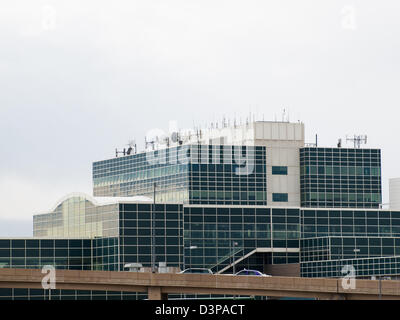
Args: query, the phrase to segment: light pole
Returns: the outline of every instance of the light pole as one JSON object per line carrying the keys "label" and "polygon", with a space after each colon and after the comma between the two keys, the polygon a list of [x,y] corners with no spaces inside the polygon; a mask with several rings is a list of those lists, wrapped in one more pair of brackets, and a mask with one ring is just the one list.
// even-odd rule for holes
{"label": "light pole", "polygon": [[192,268],[191,257],[191,250],[197,249],[198,247],[194,245],[195,246],[190,246],[189,249],[189,258],[190,268]]}
{"label": "light pole", "polygon": [[[197,246],[194,245],[184,248],[184,252],[186,252],[186,250],[189,250],[189,265],[191,268],[191,250],[196,249],[199,247]],[[183,261],[183,270],[185,270],[186,269],[185,258],[184,256]]]}
{"label": "light pole", "polygon": [[156,271],[155,262],[155,229],[154,231],[155,225],[155,212],[154,214],[155,209],[155,205],[156,201],[155,196],[156,198],[156,184],[154,181],[153,188],[153,201],[151,213],[151,263],[152,267],[151,268],[153,273],[157,272]]}
{"label": "light pole", "polygon": [[233,244],[233,267],[232,265],[233,269],[233,274],[235,274],[235,248],[238,244],[239,243],[234,241]]}
{"label": "light pole", "polygon": [[357,259],[357,253],[360,252],[360,249],[356,248],[353,250],[355,254],[355,258]]}

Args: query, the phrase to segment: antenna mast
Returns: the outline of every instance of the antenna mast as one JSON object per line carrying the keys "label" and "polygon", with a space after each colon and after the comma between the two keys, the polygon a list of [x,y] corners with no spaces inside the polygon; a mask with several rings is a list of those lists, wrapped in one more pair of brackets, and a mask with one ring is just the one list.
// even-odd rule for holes
{"label": "antenna mast", "polygon": [[362,143],[366,144],[367,142],[367,135],[354,135],[354,137],[352,138],[348,138],[346,134],[346,142],[351,141],[354,143],[354,148],[360,148]]}

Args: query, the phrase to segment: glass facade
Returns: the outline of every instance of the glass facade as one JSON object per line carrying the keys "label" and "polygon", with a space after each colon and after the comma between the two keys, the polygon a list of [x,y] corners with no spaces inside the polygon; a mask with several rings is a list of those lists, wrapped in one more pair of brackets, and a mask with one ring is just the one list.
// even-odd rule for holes
{"label": "glass facade", "polygon": [[33,216],[33,236],[39,238],[45,237],[52,238],[62,238],[85,237],[89,238],[102,236],[109,237],[118,235],[118,204],[105,205],[99,206],[83,195],[75,195],[60,202],[52,212]]}
{"label": "glass facade", "polygon": [[0,239],[0,268],[12,268],[39,269],[46,265],[51,265],[58,269],[83,270],[92,270],[92,240],[88,239]]}
{"label": "glass facade", "polygon": [[[123,271],[126,263],[138,262],[147,267],[151,266],[152,247],[154,243],[156,262],[167,262],[168,266],[182,267],[183,257],[183,219],[182,215],[183,209],[182,205],[176,204],[162,204],[132,203],[120,204],[116,203],[111,205],[90,205],[91,210],[97,213],[98,218],[96,223],[100,223],[100,228],[95,229],[99,232],[88,240],[90,252],[87,256],[91,259],[89,265],[92,270]],[[46,228],[46,235],[54,235],[53,239],[46,238],[42,241],[50,241],[53,245],[58,237],[59,224],[47,223]],[[81,206],[78,200],[78,205],[74,206],[75,210],[68,211],[69,217],[72,221],[81,216]],[[63,236],[71,238],[76,234],[76,230],[69,233],[61,229]],[[46,221],[50,221],[60,216],[56,213],[47,214]],[[62,202],[61,207],[66,203],[68,204],[76,202],[76,196]],[[29,250],[25,252],[29,256],[40,257],[37,252]],[[83,198],[79,198],[82,203],[88,202]],[[42,214],[41,219],[39,223],[43,223]]]}
{"label": "glass facade", "polygon": [[[355,268],[357,277],[400,275],[400,212],[384,210],[362,209],[348,209],[276,208],[264,206],[190,205],[165,203],[161,204],[141,203],[117,203],[113,205],[94,205],[93,210],[106,215],[117,210],[117,221],[110,219],[112,227],[104,230],[115,230],[108,236],[95,236],[89,239],[79,238],[0,239],[0,268],[40,268],[45,265],[53,265],[59,269],[123,271],[126,263],[140,263],[145,267],[152,266],[152,256],[156,265],[164,261],[168,267],[186,268],[193,267],[210,268],[214,272],[233,273],[232,263],[237,260],[236,271],[246,268],[263,271],[267,265],[290,264],[299,264],[301,277],[343,277],[342,267],[349,264]],[[61,299],[142,299],[146,296],[142,294],[125,295],[119,292],[90,292],[75,290],[55,293]],[[0,296],[18,299],[46,299],[46,292],[11,289],[5,289],[0,292]],[[86,202],[84,196],[79,202],[74,197],[63,202],[75,209],[68,212],[69,216],[82,216],[81,204]],[[58,224],[53,224],[54,229],[60,228]],[[50,230],[48,234],[57,234]],[[103,219],[104,224],[109,220]]]}
{"label": "glass facade", "polygon": [[162,262],[166,262],[168,267],[178,267],[182,268],[183,264],[183,206],[179,204],[120,204],[120,223],[119,236],[120,238],[119,255],[120,270],[124,270],[123,267],[126,263],[140,263],[144,266],[151,267],[153,253],[156,263]]}
{"label": "glass facade", "polygon": [[302,238],[310,238],[332,236],[344,237],[348,236],[371,237],[400,237],[400,212],[396,211],[380,210],[359,210],[319,209],[315,210],[311,209],[303,209],[301,225],[302,231]]}
{"label": "glass facade", "polygon": [[387,276],[394,276],[398,277],[400,273],[400,238],[386,237],[325,237],[321,238],[301,239],[301,258],[300,271],[302,277],[342,277],[346,275],[349,270],[341,272],[345,266],[351,266],[355,276],[359,278]]}
{"label": "glass facade", "polygon": [[[234,260],[245,256],[257,248],[299,248],[300,228],[299,221],[300,209],[284,209],[261,207],[214,207],[184,206],[184,230],[185,266],[211,268],[215,273],[230,265]],[[278,252],[274,253],[270,250],[271,254],[267,255],[268,263],[276,264],[287,263],[299,263],[299,252]],[[237,266],[238,270],[242,267],[263,269],[265,255],[254,255]]]}
{"label": "glass facade", "polygon": [[301,262],[307,262],[329,260],[339,260],[391,256],[400,256],[400,238],[384,237],[324,237],[318,238],[302,239],[300,243],[301,251]]}
{"label": "glass facade", "polygon": [[143,299],[147,297],[146,295],[129,292],[99,291],[89,290],[61,290],[55,289],[51,291],[49,296],[49,290],[39,289],[15,288],[0,288],[0,300],[137,300],[138,298]]}
{"label": "glass facade", "polygon": [[161,150],[127,156],[93,163],[93,192],[95,196],[126,196],[143,195],[153,197],[154,193],[154,184],[156,184],[156,202],[161,203],[219,204],[266,205],[266,158],[265,147],[213,145],[186,145]]}
{"label": "glass facade", "polygon": [[92,270],[111,271],[121,271],[124,269],[119,266],[120,256],[120,241],[119,237],[106,237],[104,238],[94,238],[92,244]]}
{"label": "glass facade", "polygon": [[379,149],[356,149],[307,147],[300,149],[300,171],[301,207],[371,208],[378,208],[381,201],[381,154]]}
{"label": "glass facade", "polygon": [[400,267],[399,261],[400,253],[400,211],[376,210],[321,209],[315,210],[303,208],[302,212],[300,249],[301,255],[301,276],[308,277],[343,277],[342,268],[346,265],[351,265],[354,269],[357,276],[362,277],[396,275]]}
{"label": "glass facade", "polygon": [[398,279],[400,274],[400,256],[390,256],[386,257],[366,258],[318,261],[310,262],[305,262],[300,264],[301,277],[343,277],[349,274],[344,268],[346,266],[351,266],[355,277],[360,278],[369,278],[373,277],[377,278],[388,277],[393,277],[393,279]]}
{"label": "glass facade", "polygon": [[[122,271],[126,263],[140,263],[145,267],[151,267],[153,257],[156,264],[166,262],[167,266],[183,269],[189,267],[205,267],[217,272],[223,270],[228,271],[233,261],[241,259],[236,266],[238,270],[244,267],[263,270],[264,266],[270,264],[305,263],[392,256],[400,255],[400,212],[395,211],[367,209],[287,208],[273,208],[265,206],[189,205],[165,203],[161,204],[141,203],[119,203],[104,205],[96,205],[84,198],[75,196],[62,201],[54,212],[47,215],[46,234],[53,235],[54,239],[36,239],[32,242],[25,240],[4,240],[0,242],[3,267],[19,266],[24,267],[37,267],[44,264],[54,264],[59,268]],[[74,250],[68,251],[72,245],[66,239],[58,239],[57,234],[73,238],[76,229],[85,231],[84,222],[92,223],[91,214],[99,216],[96,224],[97,236],[86,239],[74,240]],[[70,221],[67,229],[61,228],[59,221]],[[36,222],[43,225],[43,215],[41,220]]]}
{"label": "glass facade", "polygon": [[127,196],[144,195],[153,197],[154,183],[157,183],[156,202],[168,202],[188,201],[188,179],[189,175],[188,158],[190,155],[190,150],[175,147],[166,149],[120,157],[107,160],[94,162],[92,171],[93,179],[93,196]]}

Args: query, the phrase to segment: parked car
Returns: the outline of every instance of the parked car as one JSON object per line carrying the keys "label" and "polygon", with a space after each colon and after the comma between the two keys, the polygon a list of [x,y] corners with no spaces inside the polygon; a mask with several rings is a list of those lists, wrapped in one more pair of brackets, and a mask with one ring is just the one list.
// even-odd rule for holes
{"label": "parked car", "polygon": [[182,274],[213,274],[213,273],[210,269],[204,268],[188,268],[182,271],[178,273]]}
{"label": "parked car", "polygon": [[268,275],[261,272],[257,270],[252,270],[244,269],[234,274],[236,275],[243,276],[241,275],[252,276],[258,276],[269,277],[272,275]]}

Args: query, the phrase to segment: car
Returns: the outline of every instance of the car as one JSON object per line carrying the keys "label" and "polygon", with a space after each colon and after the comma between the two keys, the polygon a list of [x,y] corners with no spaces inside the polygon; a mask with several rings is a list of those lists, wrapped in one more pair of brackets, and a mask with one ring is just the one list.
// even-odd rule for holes
{"label": "car", "polygon": [[178,273],[182,274],[213,274],[213,273],[210,269],[204,268],[188,268],[182,271]]}
{"label": "car", "polygon": [[269,277],[272,275],[268,275],[261,272],[257,270],[253,270],[243,269],[235,274],[235,275],[244,276],[258,276]]}

